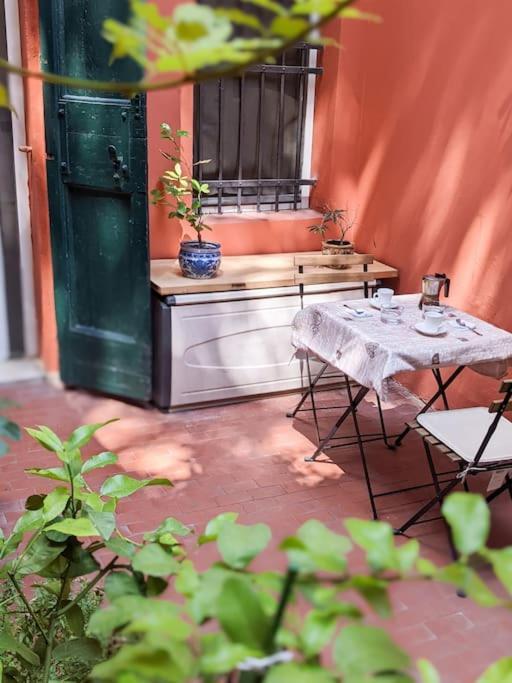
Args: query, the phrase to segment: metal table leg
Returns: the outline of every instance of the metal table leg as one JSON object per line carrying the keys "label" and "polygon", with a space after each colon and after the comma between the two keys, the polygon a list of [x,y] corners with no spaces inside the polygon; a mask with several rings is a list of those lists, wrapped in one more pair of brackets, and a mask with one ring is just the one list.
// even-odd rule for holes
{"label": "metal table leg", "polygon": [[369,388],[365,387],[361,387],[353,400],[351,400],[349,395],[350,404],[337,420],[327,435],[319,444],[313,455],[305,458],[306,463],[307,462],[315,461],[332,438],[336,433],[340,427],[350,415],[354,413],[358,405],[362,401],[369,391]]}
{"label": "metal table leg", "polygon": [[[460,366],[443,382],[440,373],[437,379],[441,382],[438,389],[432,397],[418,413],[415,417],[426,412],[430,409],[435,402],[439,398],[444,395],[446,390],[464,369],[467,366]],[[395,446],[399,446],[411,429],[408,425],[395,441]]]}

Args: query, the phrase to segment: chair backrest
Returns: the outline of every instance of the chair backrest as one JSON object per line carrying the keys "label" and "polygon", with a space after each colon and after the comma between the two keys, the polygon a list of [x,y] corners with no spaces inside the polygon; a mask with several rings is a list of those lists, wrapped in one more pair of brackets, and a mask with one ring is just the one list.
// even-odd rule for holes
{"label": "chair backrest", "polygon": [[[297,284],[315,284],[335,282],[366,282],[372,279],[371,273],[368,273],[368,264],[372,264],[374,259],[372,255],[364,254],[336,255],[296,255],[294,258],[294,279]],[[330,266],[348,266],[350,269],[346,269],[336,270],[328,267]],[[363,270],[353,269],[349,266],[361,265]],[[305,270],[305,268],[312,268],[312,270]]]}
{"label": "chair backrest", "polygon": [[496,416],[489,427],[479,447],[472,464],[477,465],[485,451],[497,427],[500,420],[506,411],[512,411],[512,406],[511,402],[512,396],[512,379],[507,379],[502,381],[499,392],[502,394],[502,397],[491,402],[489,409],[490,413],[496,414]]}

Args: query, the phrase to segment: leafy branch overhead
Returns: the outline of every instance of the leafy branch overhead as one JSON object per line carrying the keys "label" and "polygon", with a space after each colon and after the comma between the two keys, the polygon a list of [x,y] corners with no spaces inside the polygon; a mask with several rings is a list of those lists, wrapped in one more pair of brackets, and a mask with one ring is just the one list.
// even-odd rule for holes
{"label": "leafy branch overhead", "polygon": [[[67,87],[121,92],[129,96],[137,92],[167,89],[189,83],[238,74],[253,64],[272,61],[285,50],[302,40],[319,43],[325,42],[315,31],[336,17],[376,20],[375,16],[361,11],[353,7],[355,0],[294,0],[290,3],[276,0],[242,0],[243,9],[230,7],[211,7],[205,4],[187,3],[178,4],[170,14],[162,14],[156,2],[130,1],[131,15],[126,23],[109,17],[103,23],[103,36],[112,46],[112,60],[129,57],[142,67],[144,74],[140,81],[126,82],[98,81],[71,77],[66,75],[25,69],[0,58],[0,68],[12,73]],[[8,95],[4,87],[0,85],[0,106],[9,106]],[[240,35],[240,28],[250,35]]]}

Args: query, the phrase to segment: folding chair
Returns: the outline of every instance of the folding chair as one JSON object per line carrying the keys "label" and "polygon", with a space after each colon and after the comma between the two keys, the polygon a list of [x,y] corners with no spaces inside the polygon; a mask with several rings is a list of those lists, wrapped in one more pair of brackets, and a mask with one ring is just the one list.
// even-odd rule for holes
{"label": "folding chair", "polygon": [[[423,439],[428,464],[433,480],[435,496],[400,527],[394,533],[404,534],[413,525],[440,518],[423,518],[437,503],[441,504],[443,500],[458,484],[462,484],[467,491],[467,476],[485,473],[503,472],[503,480],[485,499],[490,502],[507,490],[512,498],[512,480],[508,472],[512,469],[512,423],[503,414],[511,409],[512,379],[503,380],[500,388],[501,398],[492,402],[489,408],[477,407],[424,413],[417,416],[416,421],[409,424],[410,429],[415,430]],[[433,464],[431,449],[433,446],[457,465],[453,478],[441,482]]]}
{"label": "folding chair", "polygon": [[[368,265],[374,262],[373,256],[366,254],[336,255],[309,255],[305,254],[294,256],[294,263],[295,272],[294,277],[295,283],[299,285],[300,303],[304,309],[305,286],[325,283],[344,282],[363,282],[364,297],[369,298],[369,282],[372,278],[368,271]],[[320,364],[320,369],[313,378],[310,355],[306,353],[307,385],[293,411],[287,413],[287,417],[293,418],[300,412],[312,412],[318,442],[323,441],[320,432],[318,418],[318,411],[340,409],[350,407],[345,405],[336,405],[318,406],[315,400],[315,394],[345,389],[352,404],[351,388],[360,386],[345,374],[334,369],[321,359],[315,358]],[[380,399],[377,395],[377,403],[382,431],[378,436],[383,439],[388,447],[392,448],[386,432]],[[362,266],[361,270],[353,268],[336,271],[327,267],[332,265],[357,266]],[[311,407],[303,407],[309,397]],[[334,383],[325,382],[325,380],[334,380]],[[305,272],[304,268],[313,268]]]}

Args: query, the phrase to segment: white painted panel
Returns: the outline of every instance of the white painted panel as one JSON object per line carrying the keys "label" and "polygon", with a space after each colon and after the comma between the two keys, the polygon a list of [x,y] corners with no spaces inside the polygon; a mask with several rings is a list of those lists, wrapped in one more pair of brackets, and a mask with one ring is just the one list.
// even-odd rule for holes
{"label": "white painted panel", "polygon": [[[16,200],[19,235],[21,281],[23,309],[23,324],[25,353],[28,357],[37,355],[38,346],[33,271],[33,260],[29,200],[28,165],[27,152],[19,151],[26,146],[26,136],[23,79],[10,73],[8,79],[9,96],[16,114],[11,116],[14,156],[14,168],[16,187]],[[22,64],[19,18],[18,0],[5,0],[5,18],[8,59],[15,64]]]}
{"label": "white painted panel", "polygon": [[[291,345],[291,323],[300,306],[300,296],[292,296],[203,303],[172,307],[172,376],[171,403],[172,407],[188,404],[237,398],[300,388],[303,384],[305,371],[304,363],[293,358],[294,349]],[[352,290],[343,292],[320,293],[308,296],[307,303],[355,298],[358,294]]]}

